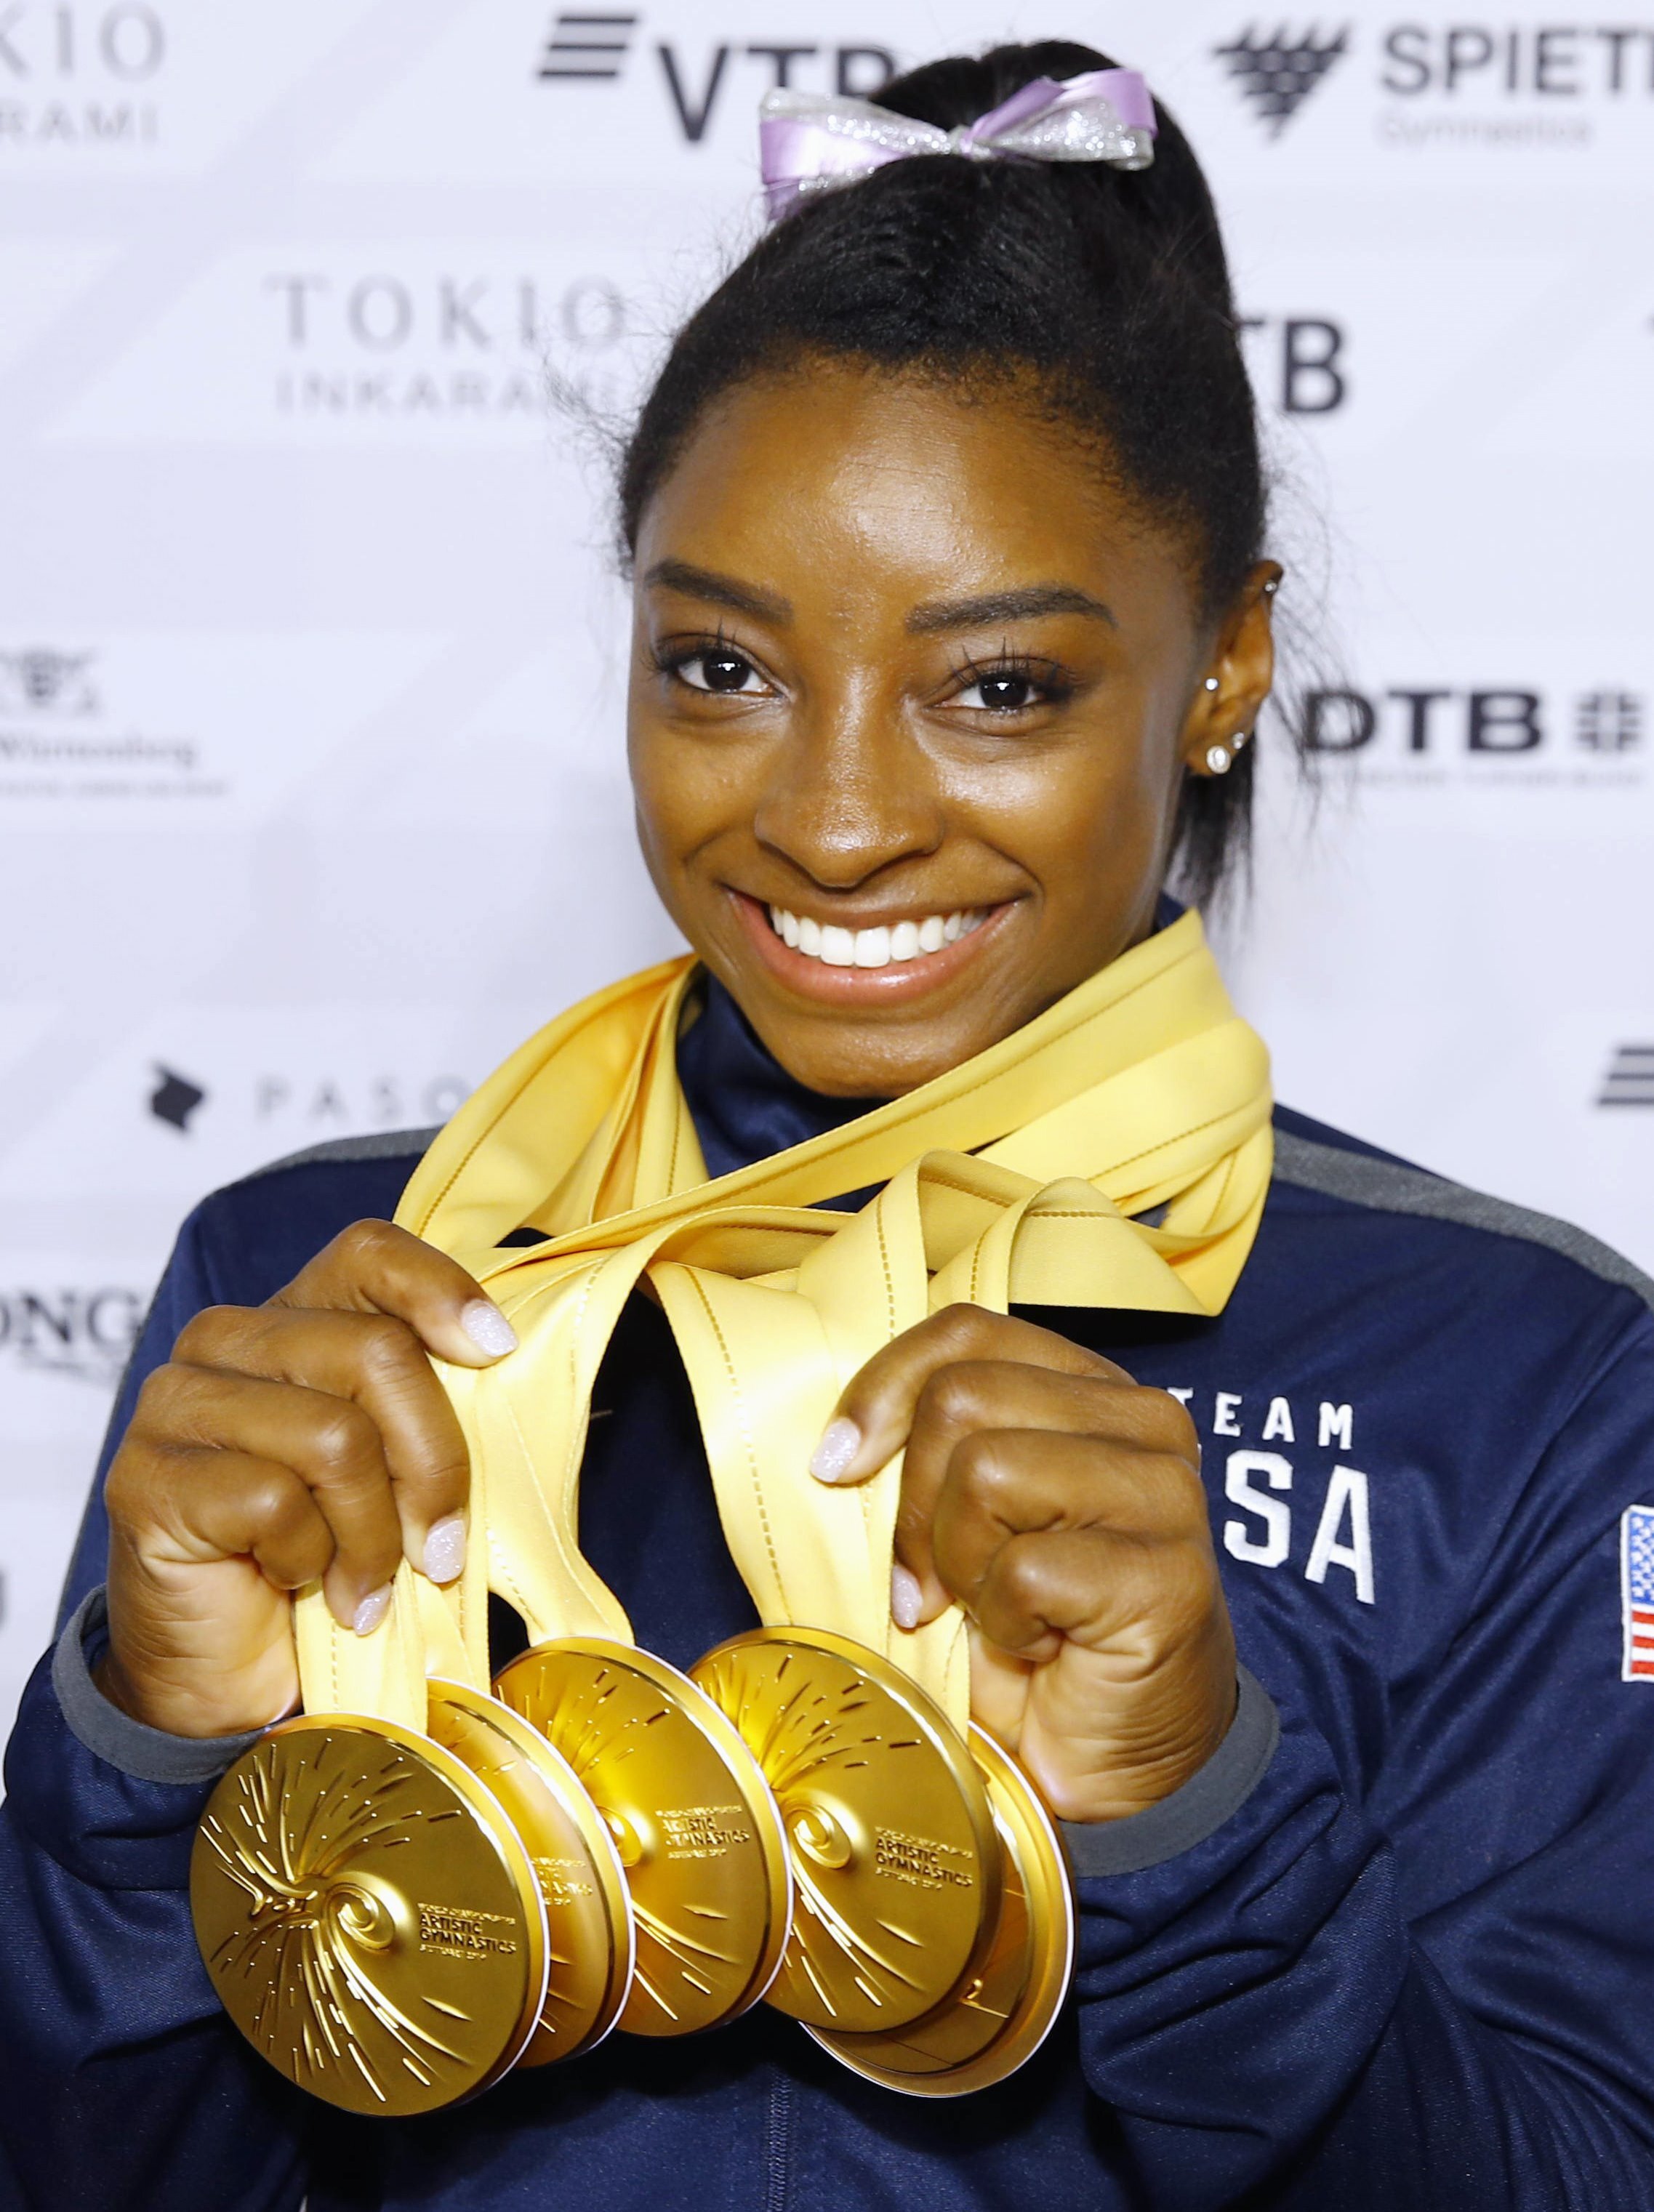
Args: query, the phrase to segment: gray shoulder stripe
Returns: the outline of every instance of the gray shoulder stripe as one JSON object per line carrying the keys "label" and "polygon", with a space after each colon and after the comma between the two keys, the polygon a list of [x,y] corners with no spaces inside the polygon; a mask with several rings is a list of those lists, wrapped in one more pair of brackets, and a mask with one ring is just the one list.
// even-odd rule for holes
{"label": "gray shoulder stripe", "polygon": [[440,1125],[427,1128],[375,1133],[328,1140],[263,1165],[240,1180],[250,1182],[290,1169],[314,1164],[422,1157],[439,1132]]}
{"label": "gray shoulder stripe", "polygon": [[1279,1180],[1379,1211],[1434,1218],[1535,1243],[1570,1259],[1602,1280],[1625,1286],[1654,1309],[1654,1281],[1625,1257],[1574,1225],[1475,1191],[1420,1170],[1341,1150],[1276,1131],[1274,1174]]}

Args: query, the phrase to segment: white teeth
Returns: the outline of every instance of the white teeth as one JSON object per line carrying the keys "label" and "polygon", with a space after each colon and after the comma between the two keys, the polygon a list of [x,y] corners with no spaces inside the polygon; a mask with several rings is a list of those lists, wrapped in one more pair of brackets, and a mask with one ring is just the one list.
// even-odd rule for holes
{"label": "white teeth", "polygon": [[987,918],[987,909],[968,909],[855,931],[801,916],[772,904],[768,910],[773,930],[788,946],[831,966],[876,969],[935,952],[979,928]]}

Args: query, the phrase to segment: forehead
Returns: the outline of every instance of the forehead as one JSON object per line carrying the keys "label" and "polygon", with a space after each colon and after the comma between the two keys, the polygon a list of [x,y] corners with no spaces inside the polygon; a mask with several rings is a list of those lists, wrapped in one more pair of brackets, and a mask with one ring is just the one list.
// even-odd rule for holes
{"label": "forehead", "polygon": [[972,386],[842,362],[818,362],[739,386],[708,409],[644,514],[638,549],[640,574],[665,556],[695,561],[772,583],[802,605],[826,592],[836,601],[933,596],[940,588],[1062,576],[1106,598],[1128,568],[1140,587],[1182,592],[1181,562],[1110,477],[1106,451],[1057,417],[1031,386],[1008,378]]}

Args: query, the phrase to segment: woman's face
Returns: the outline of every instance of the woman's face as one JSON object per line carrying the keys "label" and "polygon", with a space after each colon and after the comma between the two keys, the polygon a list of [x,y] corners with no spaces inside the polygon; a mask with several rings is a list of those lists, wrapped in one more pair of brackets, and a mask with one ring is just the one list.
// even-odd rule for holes
{"label": "woman's face", "polygon": [[806,372],[743,385],[711,410],[644,512],[638,544],[629,748],[642,846],[670,915],[784,1067],[809,1088],[833,1096],[896,1096],[929,1080],[1011,1033],[1149,932],[1183,777],[1215,743],[1251,728],[1272,672],[1262,568],[1222,623],[1201,622],[1174,537],[1147,526],[1077,441],[1008,392],[978,398],[847,364],[812,362]]}

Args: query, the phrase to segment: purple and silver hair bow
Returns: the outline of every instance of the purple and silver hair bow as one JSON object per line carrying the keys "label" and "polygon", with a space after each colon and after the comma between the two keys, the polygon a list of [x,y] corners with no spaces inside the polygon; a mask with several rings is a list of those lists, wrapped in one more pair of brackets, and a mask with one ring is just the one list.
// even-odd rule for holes
{"label": "purple and silver hair bow", "polygon": [[1014,157],[1044,161],[1100,161],[1134,171],[1152,163],[1155,128],[1153,101],[1142,76],[1125,69],[1089,71],[1064,81],[1037,78],[972,124],[949,130],[899,115],[867,100],[780,88],[765,96],[760,109],[760,161],[770,216],[777,219],[803,195],[851,183],[876,167],[913,155],[951,154],[977,161]]}

